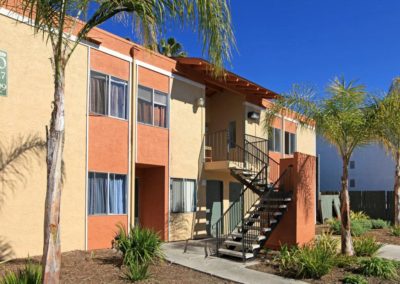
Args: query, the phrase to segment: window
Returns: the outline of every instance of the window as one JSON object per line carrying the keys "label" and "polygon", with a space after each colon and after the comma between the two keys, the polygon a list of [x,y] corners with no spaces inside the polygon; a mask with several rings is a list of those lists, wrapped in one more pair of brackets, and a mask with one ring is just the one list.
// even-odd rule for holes
{"label": "window", "polygon": [[137,120],[142,123],[156,126],[160,127],[167,128],[168,99],[168,95],[164,93],[145,87],[139,85],[138,92],[138,101]]}
{"label": "window", "polygon": [[285,154],[289,154],[287,155],[293,154],[296,150],[296,136],[294,133],[286,132],[285,133]]}
{"label": "window", "polygon": [[89,182],[88,205],[88,215],[111,214],[126,214],[126,199],[127,201],[126,192],[126,175],[99,173],[89,172]]}
{"label": "window", "polygon": [[350,179],[350,187],[353,188],[355,187],[355,180],[354,179]]}
{"label": "window", "polygon": [[97,72],[91,71],[90,94],[90,112],[92,113],[127,119],[128,101],[128,96],[127,92],[128,86],[127,82],[107,75],[101,74]]}
{"label": "window", "polygon": [[196,208],[196,180],[178,179],[171,179],[171,196],[170,194],[171,202],[171,212],[176,213],[195,212]]}
{"label": "window", "polygon": [[268,141],[269,149],[270,151],[281,152],[281,129],[275,128],[271,128],[269,133],[270,133]]}
{"label": "window", "polygon": [[350,161],[350,169],[355,169],[355,161]]}

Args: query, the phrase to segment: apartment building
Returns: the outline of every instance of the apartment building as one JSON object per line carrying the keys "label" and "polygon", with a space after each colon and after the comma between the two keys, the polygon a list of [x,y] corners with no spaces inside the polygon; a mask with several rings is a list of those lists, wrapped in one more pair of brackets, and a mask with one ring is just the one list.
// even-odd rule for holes
{"label": "apartment building", "polygon": [[[235,255],[242,250],[246,258],[250,257],[239,247],[235,234],[249,234],[255,230],[256,239],[271,247],[276,247],[283,243],[304,243],[313,239],[315,214],[315,133],[313,127],[300,126],[293,115],[278,115],[273,123],[271,131],[266,131],[263,119],[272,99],[278,94],[234,73],[226,71],[223,79],[210,76],[210,63],[200,58],[184,58],[172,59],[150,51],[141,46],[100,29],[94,29],[87,40],[79,44],[67,67],[65,105],[66,103],[65,174],[61,210],[62,251],[110,248],[119,224],[126,227],[138,225],[156,230],[164,241],[176,241],[213,236],[222,240],[220,253]],[[45,127],[49,122],[53,92],[52,73],[50,64],[51,48],[38,36],[34,38],[32,28],[28,23],[16,22],[17,16],[4,8],[0,8],[0,51],[7,55],[7,94],[0,96],[1,144],[8,145],[15,143],[18,137],[37,134],[45,139]],[[46,165],[43,157],[30,159],[25,177],[0,188],[0,238],[12,248],[14,257],[42,254],[44,203],[46,183]],[[268,224],[264,224],[256,208],[267,214]],[[290,180],[282,193],[283,181],[289,177],[291,171]],[[270,205],[261,206],[264,201]],[[230,245],[227,236],[232,237]]]}

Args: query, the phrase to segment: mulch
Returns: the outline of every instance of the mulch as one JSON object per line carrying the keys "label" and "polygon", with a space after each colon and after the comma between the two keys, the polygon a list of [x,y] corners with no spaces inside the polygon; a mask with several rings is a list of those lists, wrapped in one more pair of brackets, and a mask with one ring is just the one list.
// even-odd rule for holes
{"label": "mulch", "polygon": [[375,237],[376,241],[383,243],[396,245],[400,245],[400,237],[394,236],[391,233],[390,229],[374,229],[376,230],[371,230],[364,234],[366,235]]}
{"label": "mulch", "polygon": [[[91,252],[83,251],[74,251],[62,254],[61,283],[124,283],[131,283],[124,277],[124,269],[121,265],[121,257],[115,250],[99,250]],[[162,262],[149,266],[150,278],[136,283],[212,283],[233,283],[204,273],[195,271],[185,267],[165,262]],[[0,265],[0,277],[10,270],[16,270],[24,266],[28,259],[16,259]],[[39,262],[39,257],[30,258],[32,262]]]}

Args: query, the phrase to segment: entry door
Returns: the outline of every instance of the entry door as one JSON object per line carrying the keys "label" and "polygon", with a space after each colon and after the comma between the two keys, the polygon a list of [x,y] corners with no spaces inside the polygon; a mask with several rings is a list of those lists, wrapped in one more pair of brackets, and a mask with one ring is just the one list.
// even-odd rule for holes
{"label": "entry door", "polygon": [[229,228],[226,229],[231,232],[234,228],[234,227],[238,225],[238,220],[241,219],[241,210],[242,212],[240,200],[239,202],[238,201],[243,187],[242,184],[234,182],[230,182],[229,187],[229,199],[230,205],[231,205],[236,202],[239,204],[233,205],[235,206],[233,210],[231,210],[231,212],[229,216],[230,224],[229,223]]}
{"label": "entry door", "polygon": [[222,204],[223,188],[223,184],[221,181],[217,181],[209,180],[208,182],[207,180],[206,191],[206,226],[207,234],[214,237],[216,236],[216,229],[211,227],[221,218],[222,214]]}

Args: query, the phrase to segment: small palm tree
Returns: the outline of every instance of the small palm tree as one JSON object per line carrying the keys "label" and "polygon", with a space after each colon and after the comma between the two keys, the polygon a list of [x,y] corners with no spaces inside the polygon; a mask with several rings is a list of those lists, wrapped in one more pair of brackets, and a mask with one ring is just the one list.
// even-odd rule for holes
{"label": "small palm tree", "polygon": [[183,49],[182,45],[173,38],[171,37],[166,40],[162,38],[157,46],[158,52],[168,57],[185,57],[188,55],[187,54]]}
{"label": "small palm tree", "polygon": [[400,225],[400,206],[399,202],[400,198],[400,78],[394,79],[387,95],[387,96],[380,100],[378,99],[376,104],[377,116],[375,129],[377,134],[378,139],[392,156],[395,162],[394,181],[394,225]]}
{"label": "small palm tree", "polygon": [[341,249],[343,254],[350,255],[354,255],[354,251],[350,229],[350,205],[348,189],[348,167],[351,155],[356,147],[366,144],[371,140],[373,125],[373,113],[368,107],[369,105],[366,100],[366,92],[364,86],[356,84],[353,82],[347,82],[343,79],[334,79],[327,89],[327,96],[318,100],[315,97],[315,92],[311,89],[295,86],[292,92],[277,99],[271,111],[266,116],[266,126],[270,126],[276,114],[290,110],[296,111],[295,115],[301,124],[315,125],[317,133],[326,139],[330,143],[335,146],[342,160],[341,195]]}
{"label": "small palm tree", "polygon": [[[231,53],[231,47],[235,45],[231,22],[229,0],[109,0],[99,1],[55,0],[51,1],[35,0],[0,0],[0,6],[4,5],[18,13],[22,13],[27,17],[32,19],[35,33],[42,33],[51,47],[53,52],[52,61],[54,89],[54,98],[47,140],[47,185],[45,207],[44,234],[44,244],[42,261],[43,267],[43,283],[58,283],[60,278],[61,257],[60,236],[60,208],[62,188],[62,165],[65,135],[65,70],[70,58],[81,40],[86,38],[93,28],[116,16],[120,19],[127,15],[131,16],[138,35],[142,37],[145,44],[154,44],[168,21],[177,24],[189,25],[199,33],[203,43],[203,47],[212,63],[216,66],[215,72],[221,72],[225,61],[230,61]],[[83,16],[91,14],[83,25],[79,23]],[[93,8],[92,13],[88,13],[89,7]],[[71,39],[74,34],[75,40]]]}

